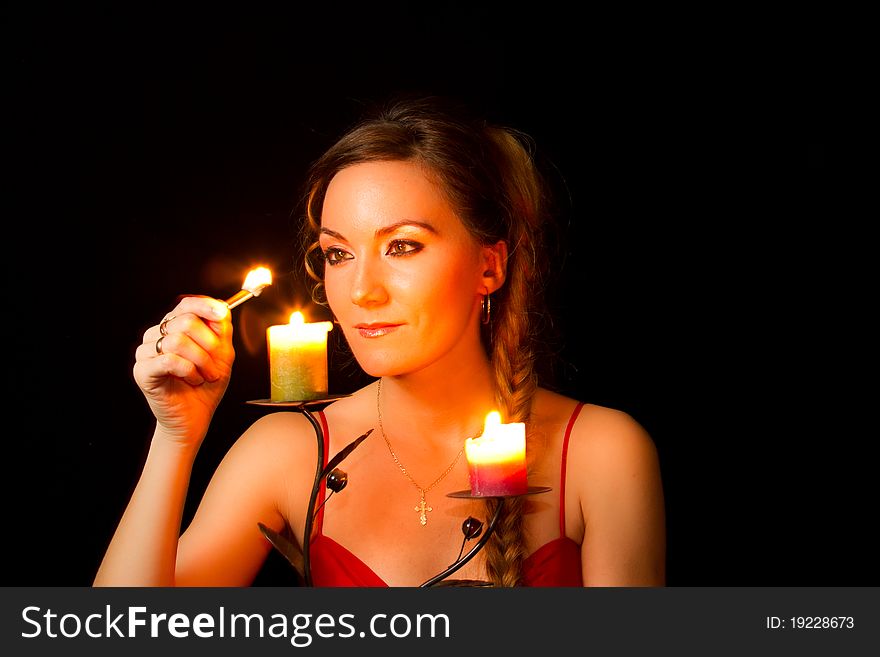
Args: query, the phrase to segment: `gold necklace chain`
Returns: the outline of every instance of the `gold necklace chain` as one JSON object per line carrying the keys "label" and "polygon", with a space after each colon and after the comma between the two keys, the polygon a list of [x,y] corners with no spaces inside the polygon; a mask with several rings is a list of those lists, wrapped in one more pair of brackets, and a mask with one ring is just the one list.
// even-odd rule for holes
{"label": "gold necklace chain", "polygon": [[420,492],[420,503],[413,509],[419,513],[420,525],[427,525],[427,512],[433,511],[432,507],[427,505],[426,500],[426,493],[447,476],[452,471],[464,452],[463,446],[452,462],[440,476],[432,483],[425,488],[421,487],[413,478],[402,464],[395,453],[383,427],[380,404],[381,386],[382,380],[380,377],[377,387],[377,411],[379,428],[391,455],[395,463],[401,472]]}

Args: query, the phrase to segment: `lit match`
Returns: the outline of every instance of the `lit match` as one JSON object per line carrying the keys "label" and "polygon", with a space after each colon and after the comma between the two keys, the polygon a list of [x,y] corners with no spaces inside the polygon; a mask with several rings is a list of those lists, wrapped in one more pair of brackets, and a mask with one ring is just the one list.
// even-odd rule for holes
{"label": "lit match", "polygon": [[272,275],[270,270],[265,267],[258,267],[248,272],[241,290],[225,301],[230,310],[243,303],[253,297],[259,296],[264,288],[272,283]]}

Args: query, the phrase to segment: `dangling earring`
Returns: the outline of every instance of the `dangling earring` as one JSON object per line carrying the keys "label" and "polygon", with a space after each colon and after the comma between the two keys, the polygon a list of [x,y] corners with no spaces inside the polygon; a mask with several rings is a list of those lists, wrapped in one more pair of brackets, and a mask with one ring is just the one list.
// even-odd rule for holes
{"label": "dangling earring", "polygon": [[481,323],[485,325],[489,324],[491,317],[491,296],[488,292],[483,298],[481,302]]}

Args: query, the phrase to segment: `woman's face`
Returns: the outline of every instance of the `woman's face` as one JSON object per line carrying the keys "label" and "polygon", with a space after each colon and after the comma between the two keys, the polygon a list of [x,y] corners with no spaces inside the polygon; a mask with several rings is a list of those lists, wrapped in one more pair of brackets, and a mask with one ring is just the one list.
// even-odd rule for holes
{"label": "woman's face", "polygon": [[445,358],[453,364],[460,358],[471,357],[474,349],[480,348],[478,314],[481,295],[486,292],[484,250],[471,236],[439,190],[418,165],[400,160],[356,164],[337,173],[328,186],[323,206],[320,245],[326,259],[325,286],[328,302],[363,370],[373,376],[396,375],[416,372]]}

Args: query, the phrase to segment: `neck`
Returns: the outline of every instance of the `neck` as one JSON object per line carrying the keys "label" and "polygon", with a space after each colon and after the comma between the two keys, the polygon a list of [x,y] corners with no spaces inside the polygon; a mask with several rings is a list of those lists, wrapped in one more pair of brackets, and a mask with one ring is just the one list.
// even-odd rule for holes
{"label": "neck", "polygon": [[454,378],[432,375],[413,374],[397,377],[386,377],[382,378],[380,403],[383,421],[386,431],[396,437],[411,435],[419,436],[419,443],[433,443],[438,446],[462,442],[464,438],[477,436],[481,434],[486,414],[495,408],[495,403],[491,374],[487,362],[483,367],[473,368],[458,373]]}

